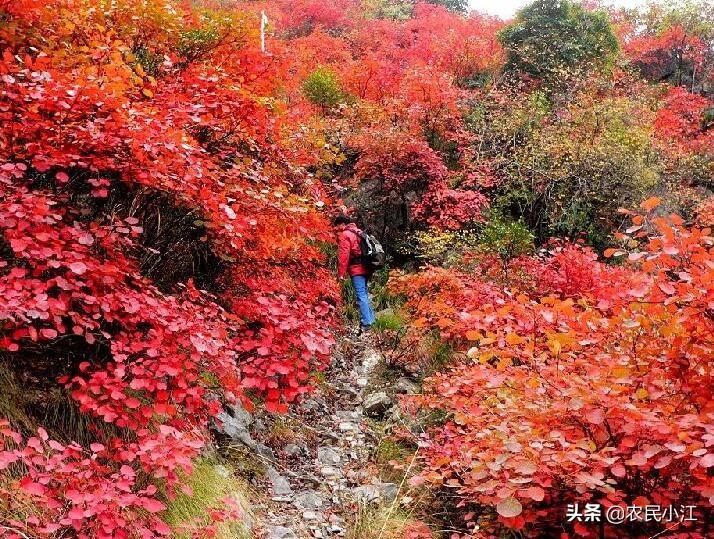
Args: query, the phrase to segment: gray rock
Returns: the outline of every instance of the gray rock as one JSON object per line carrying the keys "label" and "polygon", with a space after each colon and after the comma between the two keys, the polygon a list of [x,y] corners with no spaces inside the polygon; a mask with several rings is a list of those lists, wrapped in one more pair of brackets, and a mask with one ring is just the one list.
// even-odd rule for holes
{"label": "gray rock", "polygon": [[323,498],[316,492],[312,490],[307,490],[296,494],[293,504],[298,508],[302,510],[316,510],[322,507],[324,503]]}
{"label": "gray rock", "polygon": [[360,416],[359,412],[351,410],[338,410],[334,413],[337,419],[343,421],[360,421]]}
{"label": "gray rock", "polygon": [[292,495],[293,492],[289,482],[282,476],[278,473],[276,469],[271,466],[267,468],[267,475],[272,485],[273,495],[280,497],[284,497]]}
{"label": "gray rock", "polygon": [[320,467],[320,474],[328,478],[335,478],[341,476],[342,473],[340,469],[330,466]]}
{"label": "gray rock", "polygon": [[359,396],[359,392],[354,388],[347,385],[343,385],[338,388],[338,390],[344,393],[345,393],[351,397],[357,397]]}
{"label": "gray rock", "polygon": [[246,425],[242,420],[235,418],[227,412],[223,411],[216,416],[217,421],[214,423],[216,431],[225,435],[236,441],[240,442],[251,449],[255,449],[256,444],[249,432]]}
{"label": "gray rock", "polygon": [[399,489],[397,485],[393,483],[381,483],[379,484],[361,485],[352,489],[352,494],[355,499],[360,502],[365,503],[379,502],[390,503],[396,498]]}
{"label": "gray rock", "polygon": [[276,458],[275,454],[271,448],[264,444],[259,442],[254,442],[255,444],[254,449],[256,454],[271,462],[275,462]]}
{"label": "gray rock", "polygon": [[369,394],[365,397],[362,405],[365,413],[366,414],[373,417],[378,417],[384,414],[392,404],[392,400],[384,390]]}
{"label": "gray rock", "polygon": [[250,426],[253,422],[253,417],[251,413],[246,410],[240,402],[234,404],[229,406],[232,415],[236,420],[240,422],[246,426]]}
{"label": "gray rock", "polygon": [[334,524],[330,524],[328,528],[328,532],[331,534],[336,535],[340,535],[344,534],[345,530],[344,528],[338,525]]}
{"label": "gray rock", "polygon": [[389,503],[395,500],[399,492],[399,486],[393,483],[383,483],[379,485],[380,491],[380,495],[383,500]]}
{"label": "gray rock", "polygon": [[287,443],[283,449],[284,453],[290,456],[297,456],[303,453],[304,452],[304,448],[295,444],[291,443]]}
{"label": "gray rock", "polygon": [[374,351],[367,354],[363,357],[362,368],[365,373],[369,373],[379,364],[381,357],[378,352]]}
{"label": "gray rock", "polygon": [[339,451],[332,447],[327,446],[323,446],[318,448],[317,453],[317,461],[321,464],[326,466],[330,466],[339,465],[342,459],[342,455]]}
{"label": "gray rock", "polygon": [[415,383],[409,379],[405,377],[400,377],[396,382],[394,386],[394,390],[398,393],[407,394],[416,394],[419,390],[419,386]]}
{"label": "gray rock", "polygon": [[266,539],[298,539],[294,532],[290,529],[282,526],[269,526],[266,528],[267,534]]}
{"label": "gray rock", "polygon": [[316,411],[320,409],[321,405],[315,401],[313,400],[306,400],[301,403],[301,408],[306,411]]}

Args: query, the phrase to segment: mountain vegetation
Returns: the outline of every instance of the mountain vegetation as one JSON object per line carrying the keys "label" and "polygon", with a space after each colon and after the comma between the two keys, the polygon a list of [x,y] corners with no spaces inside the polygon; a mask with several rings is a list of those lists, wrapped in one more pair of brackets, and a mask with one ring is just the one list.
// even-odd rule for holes
{"label": "mountain vegetation", "polygon": [[[317,385],[343,332],[346,310],[334,272],[333,214],[349,211],[390,250],[394,269],[374,286],[393,313],[380,329],[389,365],[419,374],[422,390],[401,404],[419,425],[409,434],[419,449],[413,462],[392,461],[415,492],[429,492],[431,506],[400,534],[405,538],[578,537],[712,537],[714,494],[714,114],[714,9],[705,0],[621,10],[567,0],[535,0],[508,22],[471,11],[464,1],[358,0],[0,0],[0,537],[150,538],[155,537],[235,537],[246,514],[229,492],[236,478],[215,475],[208,463],[217,414],[231,404],[284,415]],[[566,506],[696,506],[695,519],[632,521],[607,527],[565,518]],[[261,50],[261,12],[267,16],[265,50]],[[196,507],[186,503],[196,489],[206,501]]]}

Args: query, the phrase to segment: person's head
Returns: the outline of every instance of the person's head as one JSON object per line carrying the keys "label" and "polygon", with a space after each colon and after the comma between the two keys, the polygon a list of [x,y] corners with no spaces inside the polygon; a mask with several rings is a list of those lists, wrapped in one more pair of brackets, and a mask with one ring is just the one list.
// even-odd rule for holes
{"label": "person's head", "polygon": [[348,216],[344,214],[340,214],[333,219],[333,226],[337,231],[341,231],[345,229],[349,224],[354,221]]}

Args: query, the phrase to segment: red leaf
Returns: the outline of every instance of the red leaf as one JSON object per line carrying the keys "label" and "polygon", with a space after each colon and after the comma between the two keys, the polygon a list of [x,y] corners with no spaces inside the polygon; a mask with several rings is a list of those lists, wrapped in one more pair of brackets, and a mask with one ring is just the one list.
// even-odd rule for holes
{"label": "red leaf", "polygon": [[151,513],[156,513],[164,510],[166,507],[163,503],[158,500],[151,498],[143,498],[141,501],[141,505],[148,511]]}
{"label": "red leaf", "polygon": [[534,500],[539,502],[543,500],[545,496],[545,492],[543,488],[537,486],[533,486],[523,491],[524,496],[528,497]]}
{"label": "red leaf", "polygon": [[598,425],[602,424],[604,422],[605,416],[604,410],[601,408],[596,408],[586,413],[585,418],[591,423]]}
{"label": "red leaf", "polygon": [[86,265],[82,262],[74,262],[69,265],[70,270],[74,273],[78,275],[82,275],[86,273],[87,269]]}
{"label": "red leaf", "polygon": [[24,477],[20,482],[20,486],[23,490],[29,494],[33,495],[40,496],[44,495],[46,491],[46,487],[38,483],[32,481],[29,477]]}

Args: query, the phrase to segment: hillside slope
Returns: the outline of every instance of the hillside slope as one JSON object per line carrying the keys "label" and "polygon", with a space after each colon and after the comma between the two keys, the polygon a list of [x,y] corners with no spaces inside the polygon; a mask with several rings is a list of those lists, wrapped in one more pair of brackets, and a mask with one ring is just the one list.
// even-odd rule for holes
{"label": "hillside slope", "polygon": [[[0,0],[0,537],[237,537],[269,531],[367,539],[389,537],[602,536],[606,527],[562,519],[567,505],[696,505],[696,518],[671,526],[662,519],[607,527],[609,537],[647,537],[667,531],[694,539],[711,534],[713,412],[711,408],[714,187],[714,15],[706,2],[628,11],[593,10],[565,1],[537,0],[510,22],[463,11],[463,2],[269,0]],[[330,218],[347,211],[384,242],[396,271],[381,271],[370,285],[380,315],[372,341],[351,342],[352,298],[334,276],[334,238]],[[274,491],[289,489],[291,465],[296,475],[318,471],[305,506]],[[351,425],[328,441],[328,423]],[[367,357],[371,375],[351,369]],[[320,465],[336,476],[320,484]]]}

